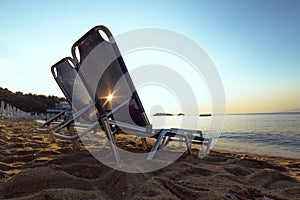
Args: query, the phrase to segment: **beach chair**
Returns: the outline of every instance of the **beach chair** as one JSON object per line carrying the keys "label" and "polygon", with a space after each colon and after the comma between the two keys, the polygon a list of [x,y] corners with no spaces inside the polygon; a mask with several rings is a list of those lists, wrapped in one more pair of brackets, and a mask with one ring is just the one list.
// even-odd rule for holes
{"label": "beach chair", "polygon": [[[152,159],[159,148],[166,146],[169,142],[174,141],[184,142],[188,153],[191,154],[191,145],[196,144],[207,147],[197,155],[200,157],[206,155],[210,149],[211,139],[199,136],[199,130],[173,129],[153,129],[148,119],[140,99],[132,81],[122,57],[111,33],[105,26],[96,26],[88,32],[72,46],[72,55],[75,61],[77,68],[77,72],[85,87],[90,95],[97,110],[97,119],[100,126],[105,132],[117,162],[121,162],[113,134],[119,132],[144,138],[155,138],[156,141],[150,151],[146,158],[148,161]],[[108,42],[100,35],[101,30],[108,37]],[[143,139],[144,143],[146,143],[146,139]],[[80,96],[79,98],[75,100],[80,100]]]}
{"label": "beach chair", "polygon": [[[51,139],[55,142],[55,136],[59,137],[63,139],[71,140],[75,149],[79,150],[78,137],[74,128],[75,124],[74,120],[86,114],[93,105],[92,105],[87,92],[79,94],[80,95],[81,105],[80,107],[67,109],[61,112],[50,119],[41,125],[36,129],[44,131],[49,131]],[[66,57],[55,64],[51,67],[51,71],[54,78],[67,100],[70,105],[72,105],[72,96],[74,95],[73,90],[74,84],[81,85],[83,86],[76,77],[77,77],[77,73],[75,65],[71,57]],[[89,120],[89,124],[77,124],[78,127],[86,128],[89,127],[91,122]],[[63,128],[66,128],[69,135],[58,134]],[[80,92],[85,92],[84,88],[82,88]],[[63,118],[63,121],[58,119]]]}
{"label": "beach chair", "polygon": [[[89,130],[95,128],[98,123],[95,123],[95,119],[97,119],[96,114],[96,109],[93,100],[88,92],[85,87],[80,78],[77,74],[77,68],[72,58],[68,57],[63,59],[51,67],[51,71],[54,78],[65,96],[67,100],[72,106],[72,115],[56,128],[53,135],[67,139],[73,140],[79,136],[63,136],[57,133],[64,128],[71,125],[83,128],[89,128]],[[76,125],[74,120],[78,119],[79,117],[83,123],[76,123]],[[79,92],[74,91],[73,87],[80,88]]]}
{"label": "beach chair", "polygon": [[[70,105],[72,103],[69,93],[72,94],[73,85],[73,81],[71,80],[75,80],[76,74],[76,70],[74,74],[73,68],[74,69],[70,63],[73,60],[70,58],[64,58],[54,65],[52,66],[51,71],[53,76],[67,100]],[[68,116],[68,113],[72,111],[72,109],[68,108],[55,115],[46,121],[41,125],[37,127],[37,130],[46,131],[50,131],[62,125]],[[55,140],[53,136],[52,138],[54,140]],[[55,69],[58,68],[58,70]]]}

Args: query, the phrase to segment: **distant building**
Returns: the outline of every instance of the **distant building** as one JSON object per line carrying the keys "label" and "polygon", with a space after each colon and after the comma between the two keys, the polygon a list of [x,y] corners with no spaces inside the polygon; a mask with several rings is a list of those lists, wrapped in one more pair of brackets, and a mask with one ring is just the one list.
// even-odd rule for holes
{"label": "distant building", "polygon": [[55,108],[53,109],[47,109],[47,114],[54,115],[52,114],[57,114],[63,111],[63,110],[70,109],[71,107],[71,105],[66,101],[60,101],[60,102],[55,104]]}
{"label": "distant building", "polygon": [[55,104],[56,108],[56,109],[61,110],[63,110],[71,108],[70,104],[66,101],[60,101],[60,102]]}

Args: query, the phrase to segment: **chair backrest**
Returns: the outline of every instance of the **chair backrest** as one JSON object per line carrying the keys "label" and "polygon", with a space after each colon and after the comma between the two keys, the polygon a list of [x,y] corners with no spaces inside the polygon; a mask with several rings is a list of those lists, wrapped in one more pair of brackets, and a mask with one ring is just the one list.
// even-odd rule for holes
{"label": "chair backrest", "polygon": [[[109,30],[103,26],[96,26],[88,32],[73,45],[72,52],[74,59],[77,63],[78,73],[87,87],[91,95],[95,97],[96,104],[98,105],[98,110],[101,114],[105,113],[129,100],[129,102],[113,113],[113,118],[117,121],[145,127],[150,125],[142,104],[134,86],[125,64],[113,37]],[[106,40],[101,36],[100,31],[105,33],[109,41]],[[114,96],[110,102],[107,97],[110,95]],[[80,60],[77,57],[76,52],[77,48],[79,52]]]}
{"label": "chair backrest", "polygon": [[[66,98],[68,102],[72,107],[73,111],[78,111],[85,107],[89,105],[92,101],[88,93],[80,79],[77,74],[77,70],[73,60],[69,57],[66,57],[61,60],[55,64],[51,67],[51,71],[53,76],[60,88]],[[80,92],[77,93],[75,92],[80,90],[73,90],[73,89],[76,84],[77,89],[79,87],[81,88]],[[72,106],[74,105],[77,107]]]}

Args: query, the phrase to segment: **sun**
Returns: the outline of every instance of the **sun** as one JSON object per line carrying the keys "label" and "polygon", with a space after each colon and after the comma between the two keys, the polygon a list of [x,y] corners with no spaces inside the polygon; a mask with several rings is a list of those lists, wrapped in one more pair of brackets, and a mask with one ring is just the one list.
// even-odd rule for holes
{"label": "sun", "polygon": [[107,96],[107,100],[110,101],[112,100],[113,96],[112,94],[111,94]]}

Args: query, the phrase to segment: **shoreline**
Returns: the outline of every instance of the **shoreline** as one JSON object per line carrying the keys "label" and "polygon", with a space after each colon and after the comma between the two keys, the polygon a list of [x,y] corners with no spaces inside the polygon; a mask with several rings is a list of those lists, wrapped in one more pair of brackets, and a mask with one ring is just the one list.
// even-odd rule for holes
{"label": "shoreline", "polygon": [[300,159],[298,158],[289,157],[279,156],[274,156],[270,155],[260,154],[245,152],[234,151],[222,149],[213,149],[211,150],[222,154],[229,154],[241,156],[246,157],[251,157],[271,159],[277,160],[276,159],[288,160],[292,160],[300,162]]}
{"label": "shoreline", "polygon": [[[248,143],[238,142],[233,142],[221,141],[221,140],[217,142],[217,143],[213,148],[213,150],[222,151],[226,151],[239,154],[248,154],[260,156],[273,157],[283,158],[300,160],[300,151],[299,153],[281,149],[275,147],[269,146],[264,146],[252,145],[252,146]],[[248,151],[246,151],[242,148],[247,147]],[[232,149],[229,150],[230,146]],[[251,150],[249,147],[251,146]]]}
{"label": "shoreline", "polygon": [[[229,150],[225,147],[226,148],[220,148],[218,147],[218,143],[220,142],[228,144],[232,143],[234,142],[222,141],[221,142],[221,138],[217,139],[219,140],[215,146],[217,146],[212,149],[212,151],[214,151],[222,153],[222,152],[236,154],[245,154],[259,157],[278,158],[286,159],[297,160],[300,162],[300,155],[299,158],[292,157],[279,155],[273,155],[266,153],[258,153],[254,152],[254,153],[241,150],[242,151],[233,150]],[[25,119],[17,121],[25,121],[32,122],[37,124],[37,126],[46,121],[44,120],[28,119]],[[280,149],[280,151],[288,152],[289,153],[293,154],[297,154],[297,152],[292,152],[285,150]],[[0,119],[0,121],[1,122],[1,120],[8,121],[10,121],[7,119]],[[271,149],[273,147],[266,147]],[[244,143],[244,144],[249,145],[248,143]],[[240,143],[242,142],[237,142]],[[0,123],[0,125],[2,124]],[[264,148],[266,148],[265,146]]]}

